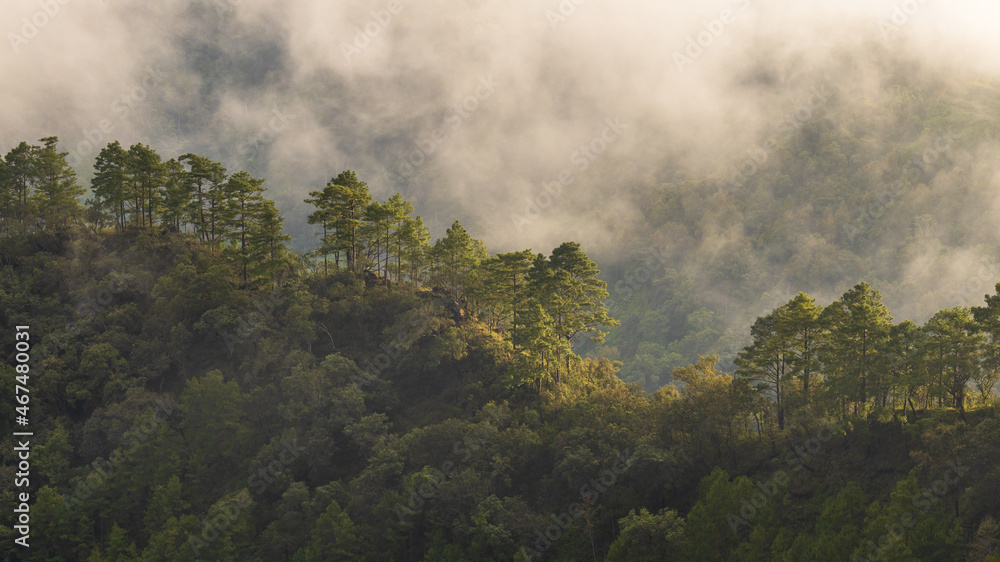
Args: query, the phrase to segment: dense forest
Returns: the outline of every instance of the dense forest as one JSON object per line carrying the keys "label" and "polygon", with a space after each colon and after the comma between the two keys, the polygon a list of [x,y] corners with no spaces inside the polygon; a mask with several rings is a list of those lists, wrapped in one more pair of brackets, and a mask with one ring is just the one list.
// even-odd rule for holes
{"label": "dense forest", "polygon": [[[30,407],[3,402],[3,510],[16,512],[16,416],[31,417],[31,548],[20,549],[14,525],[0,525],[7,559],[56,560],[968,560],[1000,560],[1000,433],[995,394],[1000,368],[1000,286],[978,306],[943,309],[922,324],[894,320],[877,289],[862,281],[825,307],[803,292],[748,325],[750,337],[726,369],[713,354],[672,369],[669,384],[646,387],[619,377],[620,363],[582,353],[615,336],[607,283],[578,243],[564,242],[547,255],[530,250],[492,254],[457,221],[436,241],[401,195],[377,202],[357,174],[346,170],[306,199],[319,244],[307,254],[290,250],[280,214],[261,179],[190,153],[166,160],[147,145],[108,144],[97,157],[87,191],[52,137],[12,148],[0,162],[0,319],[6,343],[0,381],[8,398],[29,388]],[[30,326],[30,361],[15,360],[15,327]]]}

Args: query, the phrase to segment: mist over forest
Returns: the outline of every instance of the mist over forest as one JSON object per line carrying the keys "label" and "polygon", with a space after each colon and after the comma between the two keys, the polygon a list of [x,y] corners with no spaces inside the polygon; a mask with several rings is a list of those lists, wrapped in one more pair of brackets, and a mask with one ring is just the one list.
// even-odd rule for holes
{"label": "mist over forest", "polygon": [[[314,228],[305,223],[305,197],[343,169],[353,168],[379,198],[400,192],[438,233],[456,216],[493,251],[553,247],[567,238],[581,242],[602,266],[615,298],[617,283],[656,251],[653,281],[618,283],[618,295],[692,283],[695,305],[663,314],[687,316],[702,309],[712,315],[713,340],[705,349],[676,349],[686,362],[710,351],[727,356],[746,339],[747,322],[803,289],[827,303],[862,278],[878,285],[896,316],[922,322],[940,307],[977,303],[1000,270],[995,244],[997,148],[990,112],[996,105],[997,59],[982,55],[998,46],[989,24],[998,9],[986,3],[884,2],[566,2],[546,4],[490,1],[349,4],[217,0],[147,5],[117,2],[60,4],[58,14],[43,19],[33,4],[5,6],[11,50],[0,60],[6,75],[20,78],[4,87],[0,147],[57,134],[82,180],[92,177],[94,158],[107,141],[141,142],[168,154],[195,152],[264,178],[299,251],[317,246]],[[683,319],[684,326],[650,341],[665,350],[697,327]],[[604,354],[628,361],[636,346],[624,343]],[[793,171],[805,151],[819,163]]]}
{"label": "mist over forest", "polygon": [[[3,155],[33,144],[38,163],[66,160],[84,194],[67,214],[91,230],[69,244],[61,237],[32,242],[22,214],[16,236],[0,239],[0,262],[79,310],[117,264],[133,258],[144,270],[125,292],[140,308],[98,312],[163,345],[180,340],[220,373],[219,381],[239,381],[247,405],[259,381],[244,373],[323,373],[349,380],[341,355],[361,369],[399,327],[400,316],[432,317],[404,347],[440,397],[418,393],[412,404],[404,399],[417,384],[394,362],[390,377],[397,386],[367,389],[338,422],[354,465],[296,469],[323,506],[305,518],[314,523],[334,496],[358,521],[379,521],[353,502],[393,430],[402,436],[431,423],[433,408],[484,424],[484,405],[508,399],[515,419],[526,395],[548,397],[538,413],[556,412],[595,389],[636,394],[635,412],[693,407],[758,367],[750,358],[793,304],[884,303],[886,328],[931,332],[947,310],[985,334],[1000,284],[1000,5],[976,0],[372,0],[368,2],[43,0],[0,5],[0,227],[10,234]],[[196,287],[231,241],[178,218],[208,249],[183,250],[178,240],[142,241],[159,253],[148,261],[133,243],[123,202],[111,229],[96,161],[115,140],[125,147],[148,144],[157,161],[197,154],[248,185],[262,179],[263,197],[279,215],[267,215],[276,266],[247,273],[247,254],[221,291],[169,320],[187,327],[174,331],[154,320],[154,302],[179,287]],[[810,363],[789,401],[787,429],[778,387],[745,413],[727,451],[698,429],[680,442],[716,444],[717,455],[695,461],[668,438],[638,463],[674,463],[669,485],[642,473],[659,488],[653,508],[676,509],[690,526],[696,503],[709,501],[697,484],[725,486],[706,466],[757,476],[780,435],[798,422],[926,415],[936,407],[966,422],[964,386],[887,384],[880,402],[862,377],[861,390],[840,402],[810,403]],[[547,373],[534,378],[497,349],[521,346],[518,304],[491,302],[488,286],[509,273],[542,295],[545,267],[569,269],[567,254],[603,281],[596,298],[601,338],[551,336],[567,348],[549,347],[532,366]],[[381,218],[361,227],[371,230],[358,248],[326,244],[328,218],[317,194],[334,185],[360,191],[402,222],[414,215],[430,239],[415,234],[412,274],[404,274],[402,233],[392,259],[388,218],[383,245]],[[184,338],[221,332],[254,292],[291,283],[271,320],[273,347],[235,359]],[[65,417],[73,467],[113,448],[122,431],[98,438],[85,422],[129,401],[91,388],[48,397]],[[200,373],[197,360],[156,355],[149,343],[128,347],[116,339],[107,366],[127,363],[137,385],[179,400]],[[851,504],[860,535],[872,535],[860,513],[912,470],[931,470],[925,458],[882,460],[895,471],[864,497],[838,487],[837,498]],[[447,279],[437,269],[452,240],[474,261],[472,278]],[[940,543],[968,547],[991,507],[968,508],[957,534]],[[102,336],[81,336],[78,353],[46,367],[72,371]],[[615,534],[589,539],[608,559],[627,557]],[[13,295],[32,293],[12,280],[0,316],[7,324],[18,310]],[[422,536],[429,557],[443,556],[453,538]],[[155,530],[125,528],[139,550],[152,548]],[[972,416],[996,417],[992,384]],[[978,373],[997,372],[984,334]],[[628,497],[601,516],[625,526]],[[434,379],[441,372],[470,368],[459,385]],[[854,455],[860,438],[845,429],[835,439]],[[62,263],[49,281],[26,264]],[[52,488],[72,489],[80,474],[51,477]],[[309,557],[304,536],[281,553]],[[269,363],[259,355],[294,353],[286,364]],[[55,214],[36,222],[35,234],[53,229]],[[462,310],[454,319],[421,298]],[[537,325],[547,327],[549,304],[540,305]],[[400,285],[403,297],[370,287]]]}

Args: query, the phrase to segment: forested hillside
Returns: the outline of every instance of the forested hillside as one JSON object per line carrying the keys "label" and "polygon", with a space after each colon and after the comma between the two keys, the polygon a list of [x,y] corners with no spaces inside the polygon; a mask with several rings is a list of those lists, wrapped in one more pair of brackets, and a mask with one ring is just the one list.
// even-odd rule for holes
{"label": "forested hillside", "polygon": [[[908,560],[996,560],[1000,555],[1000,436],[995,389],[1000,368],[1000,289],[977,306],[942,309],[923,324],[894,320],[876,288],[862,281],[825,307],[802,293],[749,324],[750,342],[734,354],[735,371],[726,374],[711,354],[671,370],[672,383],[652,392],[618,378],[619,363],[581,356],[580,350],[615,334],[607,286],[581,245],[567,241],[546,254],[531,250],[492,254],[457,221],[435,240],[401,195],[377,202],[357,174],[346,170],[307,198],[319,248],[305,255],[289,250],[280,213],[261,180],[191,153],[165,160],[147,145],[106,145],[96,159],[88,198],[53,137],[10,149],[0,166],[0,316],[5,342],[1,381],[7,397],[28,394],[30,403],[3,402],[3,511],[16,512],[18,459],[13,431],[31,430],[31,549],[14,547],[15,525],[0,526],[6,556],[38,560]],[[29,361],[16,358],[16,327],[29,326]]]}
{"label": "forested hillside", "polygon": [[[769,117],[775,122],[734,158],[720,161],[715,171],[708,174],[681,158],[670,158],[642,180],[619,188],[618,193],[636,201],[641,213],[619,245],[630,249],[608,280],[612,297],[608,308],[623,324],[594,355],[624,361],[623,377],[653,390],[670,381],[670,371],[708,352],[719,354],[723,365],[732,370],[736,354],[748,341],[752,321],[804,290],[826,304],[862,279],[877,287],[898,316],[923,323],[942,307],[975,306],[1000,278],[996,204],[999,96],[995,82],[981,77],[927,72],[914,62],[872,42],[875,90],[856,81],[833,81],[818,75],[805,82],[811,86]],[[823,70],[835,76],[847,73],[856,60],[829,62]]]}

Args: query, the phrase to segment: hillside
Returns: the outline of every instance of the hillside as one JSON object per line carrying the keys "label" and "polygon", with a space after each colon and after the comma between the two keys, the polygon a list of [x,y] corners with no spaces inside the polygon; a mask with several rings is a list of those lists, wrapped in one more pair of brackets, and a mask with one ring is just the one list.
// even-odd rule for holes
{"label": "hillside", "polygon": [[[993,80],[927,71],[914,61],[872,43],[874,85],[814,77],[810,90],[789,94],[791,101],[767,116],[774,121],[733,158],[721,159],[709,173],[682,158],[666,158],[662,165],[640,181],[618,185],[616,193],[635,202],[640,211],[617,246],[624,249],[608,270],[609,310],[623,325],[610,335],[604,348],[588,349],[588,354],[622,361],[624,380],[638,382],[651,391],[669,382],[671,369],[696,361],[699,354],[717,353],[725,370],[733,370],[735,356],[750,340],[749,328],[753,321],[803,291],[827,305],[861,280],[878,288],[897,317],[923,323],[942,307],[977,306],[999,278],[996,197],[1000,96]],[[823,68],[836,77],[858,59],[846,57]]]}
{"label": "hillside", "polygon": [[[938,407],[933,382],[914,383],[915,411],[839,395],[832,370],[814,384],[815,402],[788,400],[782,429],[769,389],[754,390],[751,366],[737,379],[715,370],[713,357],[672,373],[681,384],[650,393],[620,381],[611,362],[576,360],[559,376],[526,376],[509,340],[448,290],[423,288],[345,269],[323,273],[322,261],[288,259],[287,272],[258,287],[246,286],[239,262],[189,233],[91,232],[75,227],[7,236],[1,244],[0,316],[5,334],[25,322],[36,340],[31,354],[31,560],[587,560],[841,560],[883,553],[885,559],[984,560],[998,556],[998,425],[996,407],[973,401],[961,409]],[[10,435],[15,412],[5,411],[3,509],[13,513],[15,459]],[[2,369],[5,389],[16,385],[12,353]],[[11,545],[16,531],[4,526],[5,555],[21,555]]]}
{"label": "hillside", "polygon": [[1000,33],[1000,2],[900,0],[662,2],[645,0],[400,0],[356,1],[192,0],[153,2],[0,2],[6,45],[0,53],[0,458],[0,558],[9,561],[510,561],[1000,561]]}

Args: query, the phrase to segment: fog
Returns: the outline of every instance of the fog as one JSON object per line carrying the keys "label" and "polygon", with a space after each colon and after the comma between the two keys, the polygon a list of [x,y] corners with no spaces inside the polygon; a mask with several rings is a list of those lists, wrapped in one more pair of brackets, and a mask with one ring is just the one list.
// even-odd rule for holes
{"label": "fog", "polygon": [[[578,240],[599,261],[623,261],[644,248],[674,244],[678,233],[649,232],[631,190],[681,178],[729,183],[753,148],[781,135],[788,116],[823,116],[834,121],[872,112],[871,105],[896,94],[886,89],[886,60],[912,70],[911,79],[960,84],[997,77],[999,6],[988,2],[894,1],[777,1],[693,2],[639,0],[457,1],[287,2],[240,0],[145,3],[118,1],[52,0],[48,2],[8,2],[0,6],[0,25],[7,42],[0,50],[0,150],[6,152],[19,141],[57,135],[85,183],[99,148],[112,140],[149,143],[166,157],[192,151],[265,178],[299,250],[315,244],[302,199],[344,169],[354,169],[380,200],[398,191],[413,203],[437,237],[456,218],[495,252],[529,247],[544,253],[564,240]],[[964,252],[913,254],[893,297],[903,316],[924,317],[935,307],[977,301],[1000,274],[995,265],[997,234],[972,235]],[[998,213],[996,145],[981,139],[957,139],[948,154],[977,180],[954,182],[989,197],[969,213]],[[742,247],[735,230],[721,218],[705,227],[687,266],[694,277],[701,273],[700,257]],[[832,287],[803,287],[783,276],[770,283],[782,302],[797,290],[816,290],[828,302],[856,280]],[[913,204],[919,193],[895,194],[894,209]],[[801,244],[822,254],[826,241],[805,237]],[[903,294],[919,297],[919,304],[903,305]],[[950,189],[943,173],[935,190]]]}

